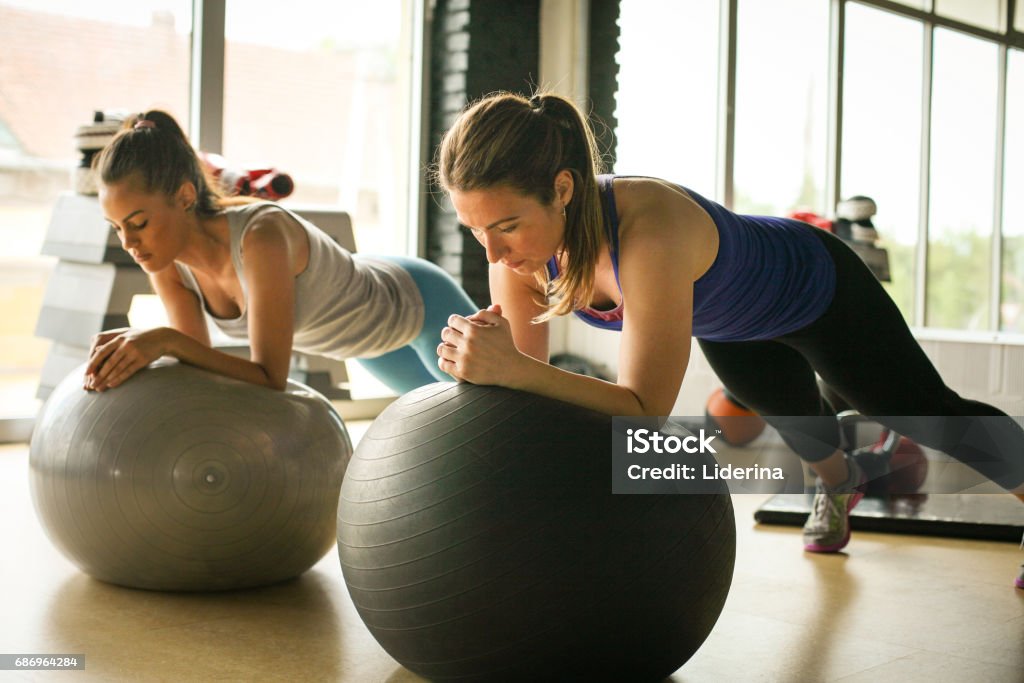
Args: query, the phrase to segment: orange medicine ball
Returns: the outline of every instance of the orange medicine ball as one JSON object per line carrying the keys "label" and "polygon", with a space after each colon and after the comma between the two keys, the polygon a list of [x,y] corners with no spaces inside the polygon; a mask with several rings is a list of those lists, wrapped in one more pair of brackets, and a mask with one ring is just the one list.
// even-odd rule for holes
{"label": "orange medicine ball", "polygon": [[731,445],[738,446],[747,444],[759,436],[765,428],[765,421],[754,412],[749,410],[720,387],[709,396],[706,406],[705,415],[709,429],[720,430],[722,438]]}

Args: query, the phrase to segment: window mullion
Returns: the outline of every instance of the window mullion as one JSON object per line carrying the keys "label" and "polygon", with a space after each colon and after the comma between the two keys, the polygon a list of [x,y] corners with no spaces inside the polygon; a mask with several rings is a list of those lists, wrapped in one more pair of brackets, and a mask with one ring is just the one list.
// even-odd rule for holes
{"label": "window mullion", "polygon": [[738,0],[720,0],[719,47],[719,81],[717,177],[718,191],[718,199],[721,204],[730,209],[734,209],[735,127],[736,85],[737,75],[737,22]]}
{"label": "window mullion", "polygon": [[1002,276],[1003,221],[1005,168],[1006,123],[1008,63],[1009,51],[1005,44],[999,46],[998,59],[998,81],[996,115],[995,163],[993,228],[991,244],[991,290],[992,302],[990,306],[990,329],[998,331],[1000,327],[1001,284]]}
{"label": "window mullion", "polygon": [[841,190],[843,99],[844,48],[845,34],[845,12],[846,0],[831,0],[830,13],[828,93],[828,124],[825,205],[823,209],[826,214],[833,212],[840,201]]}
{"label": "window mullion", "polygon": [[189,135],[196,147],[208,152],[222,153],[223,135],[226,0],[193,0],[193,20],[191,54],[190,101],[190,116]]}
{"label": "window mullion", "polygon": [[922,69],[922,107],[919,207],[918,244],[915,255],[914,326],[923,327],[926,323],[928,246],[930,211],[930,166],[931,144],[931,110],[933,83],[934,25],[927,22],[924,25]]}

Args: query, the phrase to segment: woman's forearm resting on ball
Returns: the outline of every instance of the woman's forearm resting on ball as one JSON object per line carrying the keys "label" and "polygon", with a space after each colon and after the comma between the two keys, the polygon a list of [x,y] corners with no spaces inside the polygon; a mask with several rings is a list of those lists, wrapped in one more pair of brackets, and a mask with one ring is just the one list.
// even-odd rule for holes
{"label": "woman's forearm resting on ball", "polygon": [[169,327],[161,327],[147,330],[126,329],[109,331],[97,336],[86,372],[85,388],[100,391],[115,388],[152,362],[164,356],[173,357],[184,363],[239,380],[280,390],[284,389],[287,379],[287,365],[275,372],[257,362],[241,358],[219,351],[179,330]]}
{"label": "woman's forearm resting on ball", "polygon": [[[525,391],[572,403],[611,415],[668,415],[673,406],[689,356],[689,339],[674,326],[663,326],[673,334],[631,335],[631,325],[625,326],[620,353],[619,383],[614,383],[561,370],[546,363],[546,348],[541,352],[528,327],[523,327],[518,339],[510,321],[502,315],[502,306],[493,306],[468,318],[453,315],[444,331],[438,350],[440,368],[458,379],[480,384],[492,384]],[[523,353],[522,348],[531,348],[531,354]]]}
{"label": "woman's forearm resting on ball", "polygon": [[644,404],[640,396],[630,387],[592,377],[572,373],[528,357],[523,365],[524,371],[517,373],[507,386],[582,406],[605,414],[624,416],[636,416],[648,414],[661,414],[660,407]]}

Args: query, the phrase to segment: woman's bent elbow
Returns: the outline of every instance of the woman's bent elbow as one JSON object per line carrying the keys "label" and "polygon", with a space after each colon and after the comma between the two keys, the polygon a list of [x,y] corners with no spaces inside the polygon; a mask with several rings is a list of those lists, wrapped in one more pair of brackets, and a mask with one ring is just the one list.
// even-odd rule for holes
{"label": "woman's bent elbow", "polygon": [[633,390],[629,390],[629,394],[633,401],[628,401],[622,416],[641,417],[652,417],[668,415],[673,405],[664,402],[652,399],[646,400]]}
{"label": "woman's bent elbow", "polygon": [[674,406],[674,399],[670,400],[651,398],[646,399],[634,393],[638,406],[638,416],[651,417],[669,416]]}

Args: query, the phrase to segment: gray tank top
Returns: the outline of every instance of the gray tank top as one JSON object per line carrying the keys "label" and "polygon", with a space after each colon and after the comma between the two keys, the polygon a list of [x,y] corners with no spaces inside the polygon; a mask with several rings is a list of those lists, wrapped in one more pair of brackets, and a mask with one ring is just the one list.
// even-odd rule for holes
{"label": "gray tank top", "polygon": [[211,315],[191,268],[175,262],[185,286],[196,293],[206,314],[222,332],[234,339],[248,339],[248,298],[241,247],[243,236],[255,217],[266,211],[284,211],[305,229],[309,243],[309,258],[307,268],[295,278],[295,299],[293,348],[299,351],[338,359],[375,357],[404,346],[418,334],[423,325],[424,309],[422,297],[411,276],[399,265],[383,260],[350,253],[317,227],[295,214],[274,203],[262,202],[229,207],[224,210],[228,220],[232,261],[243,291],[244,308],[240,317],[228,319]]}

